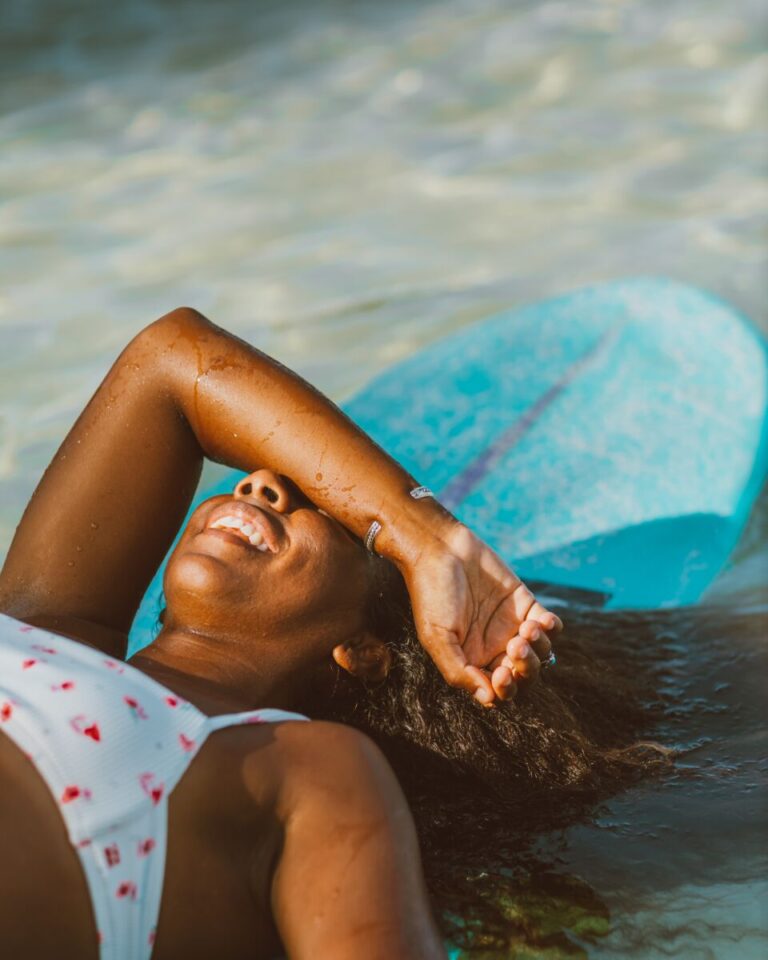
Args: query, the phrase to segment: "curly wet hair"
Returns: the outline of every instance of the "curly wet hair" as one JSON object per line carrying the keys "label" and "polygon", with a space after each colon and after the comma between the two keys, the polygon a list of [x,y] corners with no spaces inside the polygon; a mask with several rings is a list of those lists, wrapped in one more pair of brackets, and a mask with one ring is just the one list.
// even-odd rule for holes
{"label": "curly wet hair", "polygon": [[381,566],[373,578],[369,627],[390,645],[394,666],[385,681],[365,686],[338,668],[332,693],[313,705],[312,715],[349,724],[368,734],[384,752],[395,771],[411,806],[420,840],[427,883],[447,937],[467,947],[501,948],[526,932],[513,929],[525,921],[509,909],[518,869],[530,869],[529,850],[532,838],[544,830],[563,827],[589,815],[600,802],[642,778],[668,771],[673,752],[649,739],[664,706],[659,691],[665,665],[642,635],[635,617],[631,624],[632,647],[622,643],[623,617],[583,609],[569,611],[567,631],[557,641],[557,667],[544,673],[540,682],[520,691],[514,702],[490,710],[480,707],[470,695],[447,685],[417,639],[407,593],[399,574]]}

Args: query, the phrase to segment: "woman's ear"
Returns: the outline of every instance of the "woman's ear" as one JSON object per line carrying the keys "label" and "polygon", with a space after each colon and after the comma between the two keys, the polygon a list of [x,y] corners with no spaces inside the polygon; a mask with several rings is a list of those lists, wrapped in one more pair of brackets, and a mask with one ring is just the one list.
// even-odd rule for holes
{"label": "woman's ear", "polygon": [[333,658],[337,665],[352,675],[364,681],[377,682],[383,681],[389,673],[392,663],[392,656],[388,646],[382,641],[373,635],[366,633],[359,638],[336,646],[332,653]]}

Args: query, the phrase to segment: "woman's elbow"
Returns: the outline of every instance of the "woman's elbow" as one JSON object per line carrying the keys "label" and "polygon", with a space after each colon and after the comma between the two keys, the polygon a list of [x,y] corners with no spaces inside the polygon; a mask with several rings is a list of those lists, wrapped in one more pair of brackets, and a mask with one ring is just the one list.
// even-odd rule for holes
{"label": "woman's elbow", "polygon": [[147,335],[151,337],[162,336],[166,338],[169,334],[173,337],[196,335],[202,330],[214,328],[212,322],[195,308],[187,306],[181,306],[173,309],[147,325],[140,333],[139,338]]}

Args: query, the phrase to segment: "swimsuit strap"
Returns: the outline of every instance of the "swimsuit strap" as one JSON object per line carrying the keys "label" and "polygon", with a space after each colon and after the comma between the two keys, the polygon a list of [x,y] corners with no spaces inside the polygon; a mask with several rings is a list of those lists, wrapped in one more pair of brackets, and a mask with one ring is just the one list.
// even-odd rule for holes
{"label": "swimsuit strap", "polygon": [[298,713],[276,709],[269,708],[208,717],[206,723],[207,730],[211,732],[225,727],[246,724],[254,724],[271,723],[285,721],[309,721],[308,717]]}

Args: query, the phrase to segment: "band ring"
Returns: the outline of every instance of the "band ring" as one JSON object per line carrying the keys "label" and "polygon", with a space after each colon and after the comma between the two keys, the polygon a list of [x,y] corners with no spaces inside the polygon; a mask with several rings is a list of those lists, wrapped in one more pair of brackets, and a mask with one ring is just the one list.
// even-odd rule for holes
{"label": "band ring", "polygon": [[374,520],[371,524],[364,538],[364,543],[365,547],[369,552],[374,553],[374,545],[376,537],[382,528],[380,523]]}
{"label": "band ring", "polygon": [[[374,548],[375,540],[382,527],[380,522],[374,520],[368,529],[363,539],[364,544],[367,550],[372,553],[376,552]],[[409,492],[410,497],[416,500],[427,498],[434,498],[435,496],[431,489],[425,486],[417,486]]]}
{"label": "band ring", "polygon": [[541,661],[540,666],[541,670],[555,665],[557,661],[554,651],[551,651],[548,657]]}

